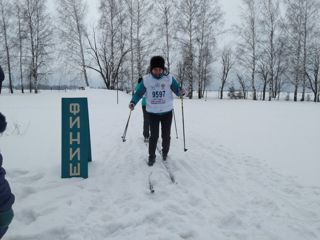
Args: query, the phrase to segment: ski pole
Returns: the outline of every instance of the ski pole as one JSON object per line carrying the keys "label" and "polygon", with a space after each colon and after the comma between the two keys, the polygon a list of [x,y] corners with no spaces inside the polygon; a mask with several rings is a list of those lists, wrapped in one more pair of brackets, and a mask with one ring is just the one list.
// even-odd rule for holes
{"label": "ski pole", "polygon": [[129,116],[126,124],[124,132],[121,138],[122,138],[122,141],[125,142],[126,140],[126,135],[129,123],[131,115],[132,110],[130,110]]}
{"label": "ski pole", "polygon": [[178,139],[178,135],[176,121],[175,112],[173,108],[173,111],[174,120],[176,135],[176,139]]}
{"label": "ski pole", "polygon": [[183,96],[181,96],[181,100],[182,114],[182,118],[183,132],[184,149],[184,153],[185,152],[189,149],[186,148],[185,139],[185,133],[184,118],[184,113],[183,100]]}

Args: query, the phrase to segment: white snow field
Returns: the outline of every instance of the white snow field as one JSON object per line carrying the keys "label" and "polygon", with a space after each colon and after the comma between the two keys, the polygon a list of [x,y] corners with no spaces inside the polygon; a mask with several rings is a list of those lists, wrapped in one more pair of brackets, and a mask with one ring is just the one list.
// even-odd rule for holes
{"label": "white snow field", "polygon": [[[177,140],[173,122],[171,145],[168,160],[176,180],[176,184],[171,183],[166,171],[161,164],[159,155],[155,165],[151,168],[146,165],[147,149],[142,136],[142,112],[139,104],[132,113],[127,134],[127,141],[123,143],[121,138],[129,113],[128,104],[131,96],[120,92],[120,104],[116,103],[116,91],[88,89],[84,91],[55,92],[43,91],[39,94],[0,95],[0,111],[7,116],[8,129],[0,138],[0,145],[8,180],[16,197],[14,207],[15,217],[4,240],[174,240],[320,240],[320,234],[320,149],[319,145],[320,117],[319,105],[310,102],[298,103],[279,101],[272,102],[232,100],[220,100],[209,97],[208,101],[184,99],[187,153],[183,151],[181,101],[177,98],[174,103],[179,137]],[[61,97],[87,97],[89,104],[92,157],[94,162],[89,163],[89,178],[61,179]],[[148,177],[151,170],[155,193],[151,194],[148,188]]]}

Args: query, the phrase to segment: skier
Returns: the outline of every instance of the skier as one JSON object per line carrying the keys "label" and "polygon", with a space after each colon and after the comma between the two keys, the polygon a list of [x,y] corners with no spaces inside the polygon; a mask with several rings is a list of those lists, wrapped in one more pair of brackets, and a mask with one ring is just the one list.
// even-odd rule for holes
{"label": "skier", "polygon": [[[3,159],[1,153],[0,154],[0,240],[8,230],[8,227],[12,220],[14,215],[12,208],[15,198],[11,191],[10,187],[5,177],[6,172],[2,166]],[[5,118],[0,112],[0,133],[2,133],[5,131],[7,123]]]}
{"label": "skier", "polygon": [[[143,131],[144,141],[147,142],[149,141],[150,133],[150,126],[148,112],[146,110],[146,98],[147,97],[143,96],[142,101],[143,120]],[[141,76],[138,80],[138,83],[135,89],[136,92],[143,79]]]}
{"label": "skier", "polygon": [[149,116],[151,135],[149,139],[149,152],[148,165],[152,167],[155,162],[156,158],[155,152],[159,135],[159,126],[161,122],[162,150],[162,156],[164,161],[166,160],[170,148],[171,130],[173,103],[173,93],[180,97],[186,94],[185,89],[181,88],[175,78],[170,74],[165,72],[165,61],[163,57],[159,56],[153,56],[150,61],[150,73],[144,76],[130,102],[129,108],[134,111],[135,106],[144,95],[146,96],[146,111]]}

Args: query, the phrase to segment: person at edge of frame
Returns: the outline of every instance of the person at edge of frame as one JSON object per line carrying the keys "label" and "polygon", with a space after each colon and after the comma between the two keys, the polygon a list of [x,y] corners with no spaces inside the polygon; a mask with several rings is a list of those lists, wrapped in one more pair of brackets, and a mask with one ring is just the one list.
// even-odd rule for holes
{"label": "person at edge of frame", "polygon": [[[11,222],[14,216],[13,209],[12,211],[12,206],[15,200],[15,196],[12,193],[8,182],[5,178],[6,171],[5,170],[2,166],[3,160],[1,153],[0,152],[0,240],[4,236],[8,229],[9,225]],[[4,115],[0,113],[0,134],[4,132],[6,128],[7,124],[6,119]]]}

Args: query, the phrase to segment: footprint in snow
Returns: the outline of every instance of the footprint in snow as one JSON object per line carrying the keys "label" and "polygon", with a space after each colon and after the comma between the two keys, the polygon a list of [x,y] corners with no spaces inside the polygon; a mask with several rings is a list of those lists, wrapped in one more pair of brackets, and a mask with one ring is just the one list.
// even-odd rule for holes
{"label": "footprint in snow", "polygon": [[7,170],[7,176],[10,178],[15,179],[28,174],[29,172],[29,171],[17,169],[9,169],[11,170]]}
{"label": "footprint in snow", "polygon": [[20,191],[16,193],[19,197],[20,199],[24,199],[33,194],[37,192],[36,191],[34,188],[30,187],[22,187]]}
{"label": "footprint in snow", "polygon": [[36,221],[37,220],[37,216],[35,212],[31,209],[26,209],[22,210],[19,214],[16,214],[15,219],[15,220],[23,222],[23,224],[28,225],[29,225]]}

